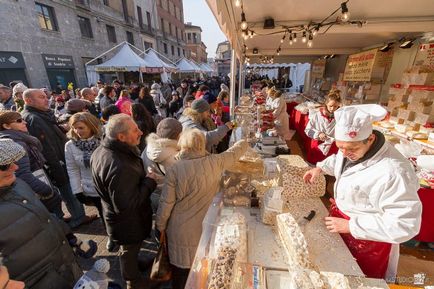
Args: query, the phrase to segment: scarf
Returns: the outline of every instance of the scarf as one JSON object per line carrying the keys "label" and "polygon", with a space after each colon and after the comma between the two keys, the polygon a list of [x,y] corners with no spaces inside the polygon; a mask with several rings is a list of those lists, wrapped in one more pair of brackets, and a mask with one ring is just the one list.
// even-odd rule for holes
{"label": "scarf", "polygon": [[92,137],[91,138],[82,140],[81,139],[77,140],[73,140],[75,146],[83,152],[83,158],[84,164],[86,168],[90,168],[90,162],[91,156],[92,154],[99,145],[100,143],[100,139]]}

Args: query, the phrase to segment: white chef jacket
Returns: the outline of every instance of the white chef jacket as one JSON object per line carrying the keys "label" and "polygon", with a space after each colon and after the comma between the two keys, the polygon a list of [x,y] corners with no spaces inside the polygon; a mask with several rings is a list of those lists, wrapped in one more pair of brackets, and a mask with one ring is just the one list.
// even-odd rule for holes
{"label": "white chef jacket", "polygon": [[325,133],[327,137],[325,141],[321,144],[318,147],[324,155],[327,155],[334,141],[334,133],[336,121],[334,119],[330,121],[323,114],[321,110],[315,113],[310,117],[305,129],[305,134],[309,137],[318,141],[320,133]]}
{"label": "white chef jacket", "polygon": [[[419,233],[421,222],[422,205],[417,193],[419,186],[418,179],[410,162],[406,159],[392,146],[386,141],[377,153],[371,158],[349,168],[341,175],[344,156],[340,151],[335,155],[330,156],[322,162],[317,163],[317,167],[321,168],[323,172],[336,177],[334,188],[334,197],[338,208],[345,214],[350,217],[349,226],[351,235],[356,239],[376,241],[397,244],[407,241]],[[392,245],[387,276],[395,277],[399,254],[399,245]]]}
{"label": "white chef jacket", "polygon": [[336,177],[334,191],[336,204],[343,213],[350,217],[350,229],[352,236],[357,239],[377,241],[389,243],[399,243],[407,241],[418,234],[420,228],[422,207],[417,192],[419,188],[418,179],[410,162],[406,159],[393,147],[386,141],[377,153],[371,158],[348,169],[341,175],[343,156],[340,151],[335,155],[329,157],[316,165],[325,173]]}
{"label": "white chef jacket", "polygon": [[275,121],[275,127],[277,134],[285,140],[290,140],[291,138],[290,132],[289,129],[289,116],[286,110],[287,108],[286,103],[282,96],[277,98],[273,99],[271,103],[270,104],[271,109],[273,110],[273,114],[274,118],[277,123]]}

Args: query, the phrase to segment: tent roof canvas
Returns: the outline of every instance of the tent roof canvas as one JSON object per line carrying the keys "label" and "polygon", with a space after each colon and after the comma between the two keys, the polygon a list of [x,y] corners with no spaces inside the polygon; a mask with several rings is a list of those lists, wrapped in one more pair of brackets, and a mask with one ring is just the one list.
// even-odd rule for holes
{"label": "tent roof canvas", "polygon": [[144,69],[150,65],[145,60],[140,57],[130,48],[128,44],[124,44],[120,50],[109,60],[101,64],[96,65],[95,67],[98,72],[103,70],[110,71],[139,71]]}
{"label": "tent roof canvas", "polygon": [[149,49],[144,55],[143,57],[146,62],[148,62],[150,67],[166,68],[166,69],[175,71],[176,69],[177,71],[177,67],[162,60],[159,56],[153,49]]}
{"label": "tent roof canvas", "polygon": [[197,68],[192,65],[192,63],[185,58],[181,58],[180,61],[179,59],[176,66],[179,70],[179,72],[197,72]]}

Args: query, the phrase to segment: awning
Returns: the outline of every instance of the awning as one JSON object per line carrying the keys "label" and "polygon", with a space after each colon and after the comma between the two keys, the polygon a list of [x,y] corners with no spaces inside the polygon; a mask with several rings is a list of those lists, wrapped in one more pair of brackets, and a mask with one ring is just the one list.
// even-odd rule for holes
{"label": "awning", "polygon": [[137,71],[146,72],[146,68],[151,66],[144,60],[140,57],[131,49],[126,42],[122,47],[112,58],[105,62],[101,64],[95,65],[95,70],[98,72],[116,72]]}
{"label": "awning", "polygon": [[147,73],[149,69],[153,71],[149,73],[162,73],[163,71],[170,72],[175,72],[179,69],[177,67],[173,65],[168,63],[160,58],[159,54],[154,49],[150,48],[146,52],[143,57],[143,58],[149,65],[148,69],[147,67]]}
{"label": "awning", "polygon": [[176,67],[177,67],[179,71],[177,72],[186,73],[194,73],[198,72],[198,68],[194,66],[193,65],[190,61],[185,58],[182,58],[177,62]]}

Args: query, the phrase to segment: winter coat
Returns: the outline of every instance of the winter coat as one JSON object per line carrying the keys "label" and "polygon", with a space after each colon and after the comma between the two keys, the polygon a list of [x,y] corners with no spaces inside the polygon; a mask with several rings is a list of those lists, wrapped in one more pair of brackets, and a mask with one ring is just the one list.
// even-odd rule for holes
{"label": "winter coat", "polygon": [[91,156],[91,166],[92,174],[96,189],[102,200],[104,218],[107,225],[107,233],[116,241],[121,245],[130,244],[136,244],[147,238],[150,233],[152,225],[152,211],[149,197],[156,186],[156,182],[152,179],[145,177],[145,170],[137,148],[128,146],[128,145],[119,141],[105,138]]}
{"label": "winter coat", "polygon": [[3,258],[4,265],[8,268],[11,279],[24,281],[28,289],[71,289],[83,273],[76,262],[71,248],[65,237],[69,232],[66,225],[60,223],[58,219],[49,213],[41,202],[36,198],[34,193],[24,181],[17,179],[13,186],[0,188],[0,252]]}
{"label": "winter coat", "polygon": [[167,169],[171,166],[176,162],[175,157],[179,151],[176,140],[169,139],[163,138],[159,138],[155,133],[151,133],[146,139],[147,145],[141,156],[146,171],[155,173],[156,177],[157,185],[156,193],[161,193],[162,187],[164,182],[165,176]]}
{"label": "winter coat", "polygon": [[19,168],[16,172],[16,176],[20,178],[30,186],[33,191],[41,197],[47,197],[52,194],[52,190],[51,186],[40,180],[32,174],[34,172],[43,168],[45,160],[42,154],[42,145],[38,139],[24,132],[13,130],[4,130],[0,132],[0,139],[11,139],[22,146],[26,152],[25,156],[16,162]]}
{"label": "winter coat", "polygon": [[0,100],[0,110],[11,110],[12,108],[15,104],[12,96],[10,97],[4,102],[1,102]]}
{"label": "winter coat", "polygon": [[202,223],[206,213],[215,195],[218,191],[220,186],[221,177],[224,170],[235,163],[243,154],[247,150],[248,144],[245,140],[241,140],[225,152],[217,155],[201,156],[196,156],[192,155],[180,160],[168,169],[156,219],[156,228],[161,231],[166,230],[169,252],[170,263],[181,268],[191,268],[193,261],[202,232]]}
{"label": "winter coat", "polygon": [[211,131],[209,131],[203,126],[202,125],[195,122],[190,118],[184,115],[180,117],[179,121],[180,121],[182,125],[184,130],[187,129],[191,129],[195,128],[200,130],[204,132],[206,139],[206,147],[207,151],[211,153],[215,153],[216,151],[216,147],[221,140],[225,137],[229,130],[229,128],[225,125],[220,126],[215,129]]}
{"label": "winter coat", "polygon": [[83,156],[83,152],[76,146],[72,140],[71,140],[66,143],[65,148],[65,157],[67,170],[70,182],[71,189],[73,194],[83,193],[84,195],[92,197],[99,197],[94,184],[92,176],[91,168],[84,165]]}
{"label": "winter coat", "polygon": [[[410,162],[406,159],[392,146],[386,141],[374,156],[353,166],[342,172],[344,157],[340,151],[335,155],[330,156],[322,162],[317,163],[317,167],[321,168],[324,173],[336,177],[334,188],[334,197],[338,208],[345,214],[350,217],[349,226],[351,235],[356,239],[383,242],[393,244],[392,254],[396,251],[399,255],[399,248],[397,244],[407,241],[418,234],[420,228],[422,207],[417,192],[419,186],[418,179]],[[398,257],[391,255],[389,261],[397,263]],[[389,267],[395,267],[398,265],[389,263]]]}
{"label": "winter coat", "polygon": [[176,90],[179,94],[180,98],[183,99],[187,96],[192,95],[191,91],[190,86],[187,86],[186,90],[185,88],[184,90],[181,86],[176,89]]}
{"label": "winter coat", "polygon": [[142,99],[138,98],[136,101],[136,102],[141,104],[145,106],[145,107],[152,116],[153,116],[159,113],[158,112],[156,108],[155,104],[152,97],[145,97]]}
{"label": "winter coat", "polygon": [[154,103],[159,115],[164,118],[166,117],[166,112],[167,102],[166,100],[161,92],[161,90],[159,89],[157,90],[153,89],[150,91],[150,95],[152,96]]}
{"label": "winter coat", "polygon": [[115,100],[110,98],[107,96],[103,96],[99,101],[99,111],[101,112],[108,106],[112,104],[115,104]]}
{"label": "winter coat", "polygon": [[35,137],[38,138],[41,143],[43,148],[42,152],[46,160],[46,163],[48,167],[48,174],[54,185],[61,186],[68,183],[67,170],[66,172],[64,149],[67,139],[65,135],[57,123],[54,115],[52,111],[42,111],[26,105],[22,113],[21,112],[23,118],[27,123],[27,127],[30,134]]}

